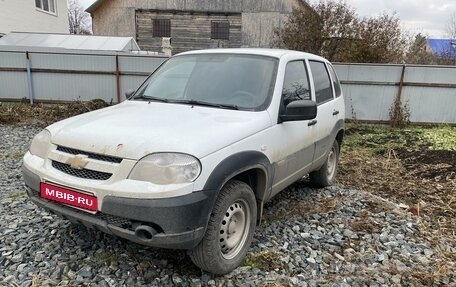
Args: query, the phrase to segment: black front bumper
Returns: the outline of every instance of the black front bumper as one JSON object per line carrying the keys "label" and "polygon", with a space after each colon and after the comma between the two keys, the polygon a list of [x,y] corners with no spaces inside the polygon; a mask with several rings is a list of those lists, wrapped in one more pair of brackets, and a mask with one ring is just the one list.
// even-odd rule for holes
{"label": "black front bumper", "polygon": [[[39,192],[40,178],[23,166],[22,171],[26,185],[29,187],[28,192],[29,197],[35,204],[75,223],[79,223],[91,228],[97,229],[106,233],[118,236],[140,244],[162,248],[183,249],[190,249],[196,246],[204,235],[205,231],[215,198],[216,192],[212,190],[195,192],[184,196],[162,199],[136,199],[108,196],[103,199],[101,211],[93,215],[89,213],[41,198]],[[134,228],[142,224],[150,225],[159,232],[148,241],[135,236]]]}

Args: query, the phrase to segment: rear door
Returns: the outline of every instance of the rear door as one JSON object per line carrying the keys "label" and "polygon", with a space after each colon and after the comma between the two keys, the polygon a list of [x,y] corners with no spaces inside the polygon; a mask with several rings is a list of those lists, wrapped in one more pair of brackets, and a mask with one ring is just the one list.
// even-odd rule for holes
{"label": "rear door", "polygon": [[317,115],[315,127],[317,132],[315,134],[315,149],[313,161],[315,167],[319,167],[324,162],[326,155],[333,143],[333,138],[331,135],[332,130],[335,125],[334,116],[334,93],[328,68],[325,62],[313,60],[309,60],[309,65],[312,76],[315,94],[315,98],[317,105]]}
{"label": "rear door", "polygon": [[343,94],[339,79],[338,78],[336,72],[334,68],[331,64],[327,63],[327,66],[330,73],[334,91],[335,97],[334,102],[333,117],[333,121],[336,126],[341,120],[342,122],[345,118],[345,105],[344,100],[342,96]]}

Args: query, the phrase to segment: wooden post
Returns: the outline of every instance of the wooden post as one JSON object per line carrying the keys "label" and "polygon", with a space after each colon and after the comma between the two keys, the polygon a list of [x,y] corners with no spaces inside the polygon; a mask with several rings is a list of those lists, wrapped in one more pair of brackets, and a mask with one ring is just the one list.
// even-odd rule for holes
{"label": "wooden post", "polygon": [[396,127],[404,124],[404,111],[402,105],[402,100],[401,100],[404,83],[405,72],[406,68],[406,64],[404,64],[402,68],[402,70],[399,85],[397,94],[392,106],[390,110],[390,122],[392,127]]}
{"label": "wooden post", "polygon": [[400,101],[401,101],[403,87],[404,85],[404,79],[406,67],[406,64],[404,64],[402,68],[401,78],[400,79],[398,92],[397,96],[397,100]]}
{"label": "wooden post", "polygon": [[31,68],[31,63],[29,55],[29,53],[27,50],[26,55],[26,62],[27,78],[28,92],[30,104],[33,105],[34,103],[34,99],[32,83]]}

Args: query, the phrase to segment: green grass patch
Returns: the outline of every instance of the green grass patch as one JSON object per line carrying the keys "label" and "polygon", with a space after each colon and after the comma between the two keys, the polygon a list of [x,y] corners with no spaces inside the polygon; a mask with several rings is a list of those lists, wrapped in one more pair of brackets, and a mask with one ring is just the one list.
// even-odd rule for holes
{"label": "green grass patch", "polygon": [[363,125],[349,124],[347,127],[346,136],[344,140],[344,147],[351,150],[359,149],[367,151],[373,154],[384,154],[391,150],[401,150],[413,151],[426,149],[433,150],[448,150],[452,151],[456,150],[456,127],[445,126],[429,127],[422,127],[418,126],[403,128],[392,128],[388,126],[372,125]]}
{"label": "green grass patch", "polygon": [[429,148],[433,150],[447,150],[456,151],[456,127],[444,126],[439,127],[421,129],[421,133],[420,137],[425,141],[429,142]]}
{"label": "green grass patch", "polygon": [[20,192],[18,192],[12,193],[8,195],[9,198],[15,201],[26,197],[27,195],[28,194],[24,191]]}
{"label": "green grass patch", "polygon": [[0,157],[8,159],[22,159],[24,155],[24,153],[20,152],[15,152],[17,153],[5,154],[0,156]]}

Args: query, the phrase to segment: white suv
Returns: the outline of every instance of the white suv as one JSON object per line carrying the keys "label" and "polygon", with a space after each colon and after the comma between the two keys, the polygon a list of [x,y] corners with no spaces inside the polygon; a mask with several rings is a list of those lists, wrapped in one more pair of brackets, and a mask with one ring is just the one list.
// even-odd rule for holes
{"label": "white suv", "polygon": [[340,85],[333,67],[328,61],[315,55],[294,51],[262,49],[218,49],[183,53],[171,58],[158,68],[129,98],[121,104],[67,119],[49,126],[35,137],[23,160],[23,173],[29,196],[34,203],[71,221],[143,244],[156,247],[187,249],[194,263],[203,269],[219,275],[229,272],[240,264],[250,245],[256,225],[261,215],[264,203],[286,187],[310,173],[310,179],[316,186],[326,186],[334,183],[344,130],[344,102]]}

